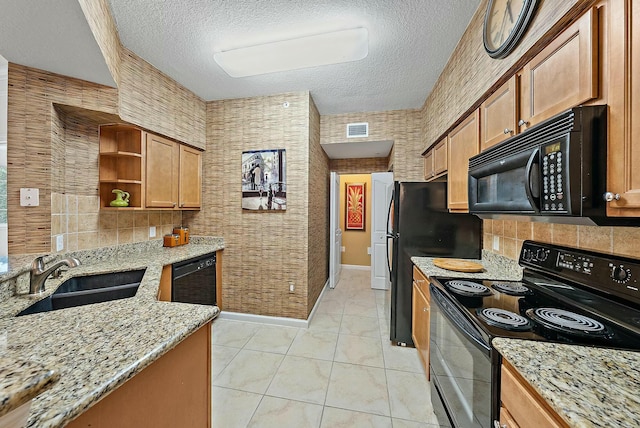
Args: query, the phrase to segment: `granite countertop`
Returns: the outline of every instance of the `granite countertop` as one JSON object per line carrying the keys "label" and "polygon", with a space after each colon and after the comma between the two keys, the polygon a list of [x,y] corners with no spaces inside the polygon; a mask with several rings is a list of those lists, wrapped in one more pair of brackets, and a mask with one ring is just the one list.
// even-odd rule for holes
{"label": "granite countertop", "polygon": [[543,342],[501,338],[497,338],[492,341],[494,346],[567,423],[570,427],[629,426],[637,426],[640,413],[640,370],[640,353],[638,352]]}
{"label": "granite countertop", "polygon": [[10,358],[0,357],[0,417],[26,403],[42,391],[47,389],[57,381],[59,377],[59,373],[46,368],[41,364],[37,364],[29,361],[9,359]]}
{"label": "granite countertop", "polygon": [[474,262],[480,263],[484,268],[483,272],[476,273],[462,272],[458,272],[440,268],[433,264],[434,257],[411,257],[412,262],[428,277],[437,276],[455,278],[469,278],[499,280],[508,281],[510,280],[517,281],[522,279],[522,273],[523,269],[518,265],[517,261],[513,260],[501,255],[486,250],[482,250],[481,260],[471,259],[464,259]]}
{"label": "granite countertop", "polygon": [[[147,268],[136,295],[130,298],[19,317],[14,315],[34,302],[33,298],[22,295],[0,299],[0,359],[14,362],[0,371],[0,415],[7,413],[28,400],[24,396],[35,396],[31,407],[27,427],[57,427],[65,425],[103,397],[121,385],[219,314],[218,307],[157,301],[160,277],[163,266],[223,249],[225,244],[221,238],[194,237],[188,245],[165,249],[159,240],[66,254],[60,257],[74,256],[81,260],[82,265],[66,272],[61,278],[46,280],[46,292],[38,298],[51,294],[62,282],[73,276]],[[14,292],[21,293],[28,291],[28,282],[17,280],[11,286]],[[33,377],[42,376],[52,371],[49,381],[36,381]],[[18,267],[14,272],[23,275]],[[43,371],[34,370],[34,364]]]}

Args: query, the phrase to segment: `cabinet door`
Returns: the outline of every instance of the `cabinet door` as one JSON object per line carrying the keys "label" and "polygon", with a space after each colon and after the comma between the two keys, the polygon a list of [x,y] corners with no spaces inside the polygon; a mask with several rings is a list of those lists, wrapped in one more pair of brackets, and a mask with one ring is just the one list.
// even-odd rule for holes
{"label": "cabinet door", "polygon": [[504,359],[501,371],[501,398],[502,406],[507,409],[509,415],[520,427],[541,427],[558,428],[566,426],[561,419],[540,396],[529,383],[516,373],[515,369]]}
{"label": "cabinet door", "polygon": [[479,110],[477,110],[469,116],[449,134],[448,155],[448,207],[451,212],[468,212],[468,162],[469,158],[479,153]]}
{"label": "cabinet door", "polygon": [[481,126],[481,152],[492,146],[499,143],[516,134],[516,119],[517,109],[516,96],[517,92],[516,87],[516,76],[514,76],[488,98],[483,102],[480,108]]}
{"label": "cabinet door", "polygon": [[434,159],[433,163],[434,173],[436,177],[448,171],[448,167],[447,150],[448,146],[447,142],[447,138],[445,138],[435,146],[433,150],[434,153],[433,158]]}
{"label": "cabinet door", "polygon": [[176,208],[178,201],[178,183],[179,157],[180,153],[179,144],[159,136],[148,133],[146,135],[146,206],[150,208]]}
{"label": "cabinet door", "polygon": [[640,216],[640,145],[640,83],[640,24],[640,0],[634,0],[630,2],[612,2],[610,6],[611,16],[610,70],[611,74],[609,85],[609,132],[607,170],[607,191],[620,195],[619,199],[610,201],[607,206],[607,214],[611,216]]}
{"label": "cabinet door", "polygon": [[435,174],[434,169],[434,153],[433,149],[430,149],[424,156],[424,178],[428,181],[434,178]]}
{"label": "cabinet door", "polygon": [[179,204],[179,208],[200,208],[201,204],[202,172],[201,153],[199,150],[182,145],[180,145]]}
{"label": "cabinet door", "polygon": [[592,8],[565,30],[523,68],[521,86],[521,121],[519,125],[521,131],[567,109],[581,104],[598,96],[598,16],[596,8]]}
{"label": "cabinet door", "polygon": [[418,352],[428,380],[429,378],[429,324],[430,308],[429,303],[418,284],[414,281],[413,285],[412,302],[412,337],[415,347]]}

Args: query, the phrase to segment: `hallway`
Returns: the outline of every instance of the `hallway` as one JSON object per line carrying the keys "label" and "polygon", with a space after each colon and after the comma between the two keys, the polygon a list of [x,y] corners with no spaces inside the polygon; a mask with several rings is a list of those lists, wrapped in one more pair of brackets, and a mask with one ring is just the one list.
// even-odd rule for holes
{"label": "hallway", "polygon": [[368,270],[343,269],[341,279],[335,289],[325,291],[309,328],[305,329],[219,319],[213,323],[212,372],[212,427],[278,427],[282,428],[331,427],[437,427],[431,406],[429,385],[415,349],[392,346],[389,340],[389,291],[370,289],[370,274]]}

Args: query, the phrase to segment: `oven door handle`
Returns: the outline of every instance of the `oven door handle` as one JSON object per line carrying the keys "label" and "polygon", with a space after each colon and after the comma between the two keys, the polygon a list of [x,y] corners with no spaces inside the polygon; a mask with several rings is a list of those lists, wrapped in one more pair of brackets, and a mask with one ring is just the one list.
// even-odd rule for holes
{"label": "oven door handle", "polygon": [[490,354],[491,350],[490,344],[485,343],[478,329],[460,313],[456,313],[452,303],[448,302],[441,291],[432,283],[430,285],[430,292],[434,302],[445,316],[461,331],[474,342],[476,346],[487,354]]}
{"label": "oven door handle", "polygon": [[[539,187],[536,189],[532,189],[532,174],[535,173],[535,177],[533,178],[533,182],[537,186],[539,186],[539,175],[538,169],[534,169],[534,164],[536,165],[540,164],[537,161],[539,157],[539,150],[537,147],[531,154],[527,162],[525,169],[525,191],[527,198],[531,204],[532,208],[535,212],[540,212],[539,202]],[[534,190],[536,190],[538,194],[538,196],[534,195]]]}

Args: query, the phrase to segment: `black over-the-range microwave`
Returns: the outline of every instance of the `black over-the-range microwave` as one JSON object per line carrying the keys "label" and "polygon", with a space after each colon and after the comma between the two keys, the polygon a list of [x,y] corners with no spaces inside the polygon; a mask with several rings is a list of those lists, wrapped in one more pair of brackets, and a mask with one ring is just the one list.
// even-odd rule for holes
{"label": "black over-the-range microwave", "polygon": [[507,218],[511,215],[529,216],[531,221],[544,221],[560,223],[593,224],[639,224],[637,219],[606,217],[606,202],[603,197],[606,191],[607,145],[607,105],[573,107],[469,159],[469,212],[484,218]]}

